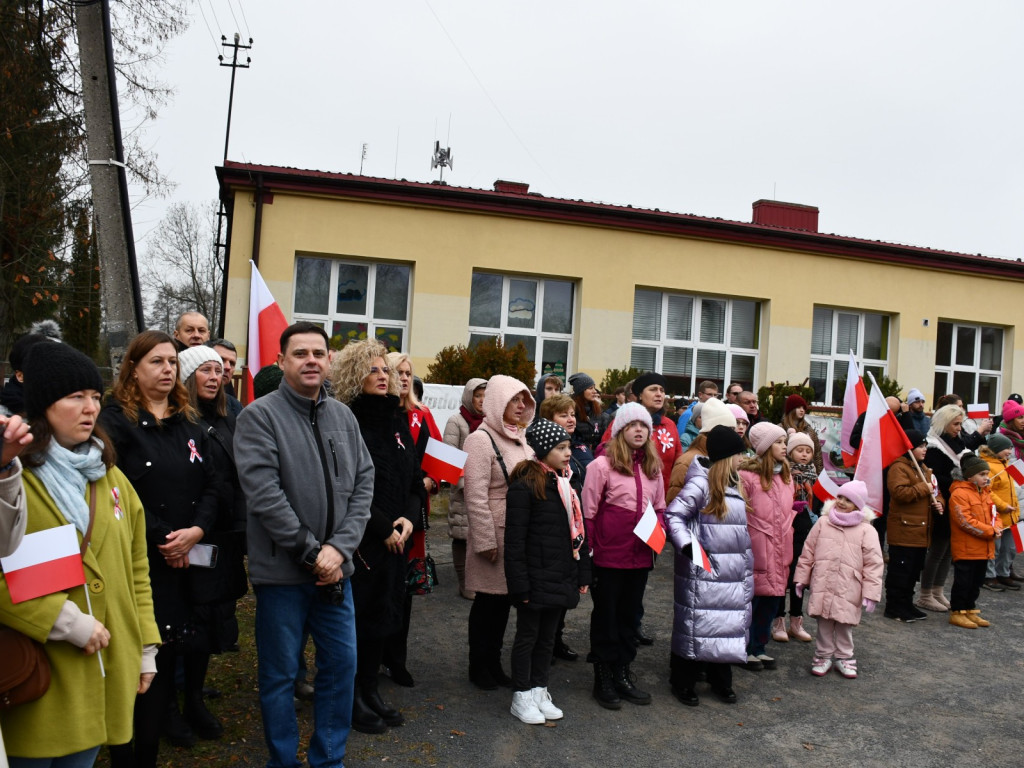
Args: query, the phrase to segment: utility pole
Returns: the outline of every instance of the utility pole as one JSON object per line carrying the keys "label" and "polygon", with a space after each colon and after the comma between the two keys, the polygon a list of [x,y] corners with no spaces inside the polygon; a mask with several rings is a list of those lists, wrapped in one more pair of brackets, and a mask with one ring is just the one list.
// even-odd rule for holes
{"label": "utility pole", "polygon": [[[240,44],[240,34],[235,32],[232,43],[228,43],[225,36],[221,35],[222,47],[233,49],[231,63],[225,63],[223,54],[218,56],[221,67],[231,67],[231,75],[223,161],[226,162],[228,155],[236,71],[240,68],[250,68],[251,58],[247,56],[244,65],[238,62],[239,50],[252,50],[253,38],[248,38],[248,45]],[[221,303],[217,331],[218,336],[223,336],[227,301],[228,263],[228,252],[227,243],[222,241],[223,224],[226,217],[224,202],[220,200],[217,216],[217,234],[214,248],[222,271],[223,281],[221,295]]]}
{"label": "utility pole", "polygon": [[109,0],[99,2],[75,4],[75,18],[78,37],[90,174],[101,278],[101,295],[110,347],[111,366],[117,371],[128,343],[144,326],[140,288],[130,210],[115,78],[110,20]]}

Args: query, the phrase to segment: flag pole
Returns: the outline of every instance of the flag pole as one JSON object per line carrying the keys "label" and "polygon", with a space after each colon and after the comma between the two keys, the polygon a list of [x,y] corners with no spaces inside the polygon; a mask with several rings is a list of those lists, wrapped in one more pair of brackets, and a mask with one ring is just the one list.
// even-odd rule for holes
{"label": "flag pole", "polygon": [[[89,616],[95,618],[93,615],[93,610],[91,604],[91,598],[88,584],[84,584],[84,589]],[[96,653],[99,663],[101,674],[101,676],[105,678],[105,669],[101,649],[97,649]]]}

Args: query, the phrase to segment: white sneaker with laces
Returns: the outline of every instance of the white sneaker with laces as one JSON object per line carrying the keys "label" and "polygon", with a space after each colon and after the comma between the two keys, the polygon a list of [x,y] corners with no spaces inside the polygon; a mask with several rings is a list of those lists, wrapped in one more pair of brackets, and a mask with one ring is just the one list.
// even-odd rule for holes
{"label": "white sneaker with laces", "polygon": [[544,724],[546,721],[545,717],[540,710],[534,700],[532,691],[518,691],[513,693],[513,702],[510,710],[512,714],[526,724]]}
{"label": "white sneaker with laces", "polygon": [[851,658],[852,659],[837,659],[835,663],[837,670],[844,678],[851,679],[855,679],[857,676],[857,664],[856,660]]}
{"label": "white sneaker with laces", "polygon": [[546,687],[535,687],[531,692],[534,701],[542,715],[548,720],[555,720],[562,719],[564,715],[563,711],[553,704],[551,695]]}
{"label": "white sneaker with laces", "polygon": [[832,667],[834,661],[830,658],[814,657],[812,661],[811,672],[813,675],[821,677],[827,674]]}

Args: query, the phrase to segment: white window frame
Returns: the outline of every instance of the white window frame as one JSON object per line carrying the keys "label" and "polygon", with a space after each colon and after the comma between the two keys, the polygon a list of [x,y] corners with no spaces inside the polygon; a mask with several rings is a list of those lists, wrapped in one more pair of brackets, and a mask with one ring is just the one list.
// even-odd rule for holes
{"label": "white window frame", "polygon": [[[502,277],[502,285],[499,326],[495,327],[468,325],[467,343],[472,343],[472,336],[498,337],[504,342],[507,335],[536,337],[534,357],[543,356],[543,341],[568,341],[566,364],[566,376],[572,365],[574,350],[574,338],[576,326],[576,310],[579,293],[579,282],[573,279],[548,276],[509,274],[488,270],[474,269],[473,274],[484,274]],[[573,305],[570,309],[571,329],[570,333],[542,332],[543,323],[544,291],[548,281],[572,284]],[[510,284],[511,280],[529,281],[537,283],[537,296],[535,302],[535,316],[534,329],[508,325],[508,311],[510,295]],[[537,376],[541,375],[542,360],[532,360],[537,370]]]}
{"label": "white window frame", "polygon": [[[842,314],[857,317],[857,348],[853,350],[861,369],[862,375],[869,369],[874,373],[879,372],[888,377],[888,359],[865,358],[863,352],[865,337],[865,323],[867,315],[874,315],[888,319],[887,338],[884,345],[887,350],[891,349],[893,320],[892,315],[882,312],[875,312],[820,305],[815,305],[812,311],[812,351],[810,357],[810,363],[825,363],[827,367],[825,390],[826,396],[833,392],[836,376],[841,379],[847,376],[850,349],[837,350],[839,324],[835,316]],[[813,353],[813,310],[826,309],[833,313],[830,344],[831,354]],[[841,402],[833,404],[826,401],[815,401],[815,404],[829,406],[842,404]]]}
{"label": "white window frame", "polygon": [[[982,328],[989,328],[999,331],[1001,335],[1000,364],[1005,360],[1006,348],[1006,329],[1000,326],[958,322],[953,320],[940,319],[938,323],[949,323],[952,327],[950,342],[950,365],[939,365],[936,361],[935,370],[936,378],[940,373],[946,376],[946,386],[943,391],[933,393],[936,398],[953,391],[953,377],[958,372],[974,373],[975,380],[974,391],[970,393],[956,393],[965,399],[965,405],[977,402],[979,397],[978,390],[980,376],[994,378],[996,382],[996,402],[989,404],[991,408],[998,408],[1002,402],[1002,370],[985,369],[980,367]],[[972,365],[956,364],[956,356],[959,328],[969,328],[975,331],[975,347]],[[937,338],[936,343],[936,360],[939,352]]]}
{"label": "white window frame", "polygon": [[[413,265],[409,263],[365,260],[356,258],[323,256],[300,253],[296,255],[293,267],[293,289],[292,293],[293,321],[308,321],[322,325],[330,339],[333,335],[334,322],[367,323],[367,338],[375,338],[378,327],[391,328],[400,328],[402,332],[401,352],[407,352],[409,343],[409,331],[413,285]],[[331,273],[328,291],[328,306],[329,312],[325,314],[301,313],[294,311],[298,286],[298,268],[300,259],[321,260],[331,262]],[[373,313],[376,297],[376,285],[377,269],[379,265],[394,266],[401,266],[409,269],[409,280],[406,301],[406,320],[394,320],[386,318],[375,318]],[[361,314],[352,314],[336,312],[339,265],[343,264],[368,268],[367,281],[366,311]]]}
{"label": "white window frame", "polygon": [[[699,381],[707,378],[696,376],[697,353],[701,350],[723,351],[726,357],[723,392],[735,378],[732,373],[733,355],[753,357],[754,365],[751,386],[755,386],[759,376],[761,332],[763,317],[763,302],[748,298],[709,295],[705,296],[636,286],[633,292],[642,291],[661,294],[660,326],[657,340],[631,338],[630,357],[631,365],[633,348],[653,349],[655,353],[655,371],[663,372],[664,354],[665,348],[690,349],[692,353],[689,392],[671,394],[693,396]],[[732,333],[733,305],[738,300],[756,305],[758,336],[755,348],[733,347],[730,342]],[[672,296],[693,300],[690,341],[683,341],[667,338],[669,300]],[[726,302],[723,343],[704,342],[700,340],[701,304],[705,300]],[[678,374],[670,374],[674,377],[684,378]]]}

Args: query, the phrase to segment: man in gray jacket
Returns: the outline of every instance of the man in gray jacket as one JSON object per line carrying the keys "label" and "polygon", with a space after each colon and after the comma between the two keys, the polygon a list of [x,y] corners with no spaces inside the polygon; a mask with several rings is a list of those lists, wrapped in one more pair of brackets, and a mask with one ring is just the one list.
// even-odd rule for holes
{"label": "man in gray jacket", "polygon": [[352,559],[369,517],[375,470],[349,407],[329,397],[323,384],[328,368],[328,339],[321,326],[301,321],[288,327],[281,336],[278,363],[284,375],[279,389],[247,406],[238,418],[234,446],[240,481],[248,503],[247,527],[249,572],[257,601],[255,631],[257,645],[259,694],[270,768],[298,768],[298,729],[292,694],[306,627],[316,647],[318,667],[314,703],[315,726],[307,755],[311,768],[342,765],[351,719],[356,658],[355,622],[349,577],[353,572]]}

